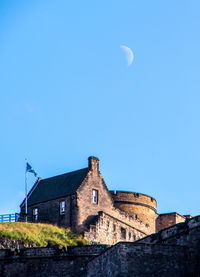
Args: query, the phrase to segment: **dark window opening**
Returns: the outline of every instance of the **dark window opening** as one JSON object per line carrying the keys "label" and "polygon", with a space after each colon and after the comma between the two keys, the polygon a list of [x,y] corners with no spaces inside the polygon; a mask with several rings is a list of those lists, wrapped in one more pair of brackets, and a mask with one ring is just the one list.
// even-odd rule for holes
{"label": "dark window opening", "polygon": [[116,226],[117,225],[113,224],[113,232],[117,231],[116,230]]}
{"label": "dark window opening", "polygon": [[126,239],[126,229],[122,227],[121,228],[121,239]]}

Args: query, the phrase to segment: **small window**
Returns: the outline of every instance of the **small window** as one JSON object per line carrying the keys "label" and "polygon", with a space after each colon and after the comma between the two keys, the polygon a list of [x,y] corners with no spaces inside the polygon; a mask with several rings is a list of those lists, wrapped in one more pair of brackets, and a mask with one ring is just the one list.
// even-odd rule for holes
{"label": "small window", "polygon": [[113,232],[117,231],[116,230],[116,226],[117,225],[113,224]]}
{"label": "small window", "polygon": [[38,208],[34,208],[33,211],[33,218],[36,222],[38,219]]}
{"label": "small window", "polygon": [[129,240],[131,240],[131,232],[129,232]]}
{"label": "small window", "polygon": [[121,227],[121,239],[126,239],[126,229]]}
{"label": "small window", "polygon": [[136,235],[134,233],[133,235],[133,241],[137,240],[136,239]]}
{"label": "small window", "polygon": [[93,190],[93,204],[98,204],[98,191],[97,190]]}
{"label": "small window", "polygon": [[101,218],[101,225],[103,225],[103,218]]}
{"label": "small window", "polygon": [[60,204],[60,215],[66,214],[65,213],[65,201],[61,201]]}

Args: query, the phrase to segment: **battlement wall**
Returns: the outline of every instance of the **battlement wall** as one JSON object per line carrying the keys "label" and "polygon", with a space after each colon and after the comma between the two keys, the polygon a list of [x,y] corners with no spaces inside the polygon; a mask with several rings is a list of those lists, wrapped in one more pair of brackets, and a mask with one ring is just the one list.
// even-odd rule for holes
{"label": "battlement wall", "polygon": [[117,272],[119,276],[156,276],[161,276],[165,277],[172,276],[200,276],[199,254],[200,236],[200,216],[197,216],[190,219],[185,222],[177,224],[160,231],[160,232],[150,235],[133,243],[129,242],[121,242],[104,251],[97,257],[89,262],[87,266],[87,277],[113,276]]}
{"label": "battlement wall", "polygon": [[86,266],[89,260],[97,256],[105,250],[109,246],[103,245],[89,245],[85,246],[79,246],[63,248],[53,247],[38,247],[18,249],[0,249],[0,277],[11,277],[15,276],[22,277],[33,277],[38,276],[42,277],[53,276],[69,276],[73,277],[82,276],[82,277],[87,276],[86,271]]}
{"label": "battlement wall", "polygon": [[137,203],[146,205],[150,208],[152,208],[156,212],[157,204],[156,200],[152,197],[145,194],[135,192],[119,191],[110,191],[110,192],[112,196],[114,201],[117,202],[128,202],[136,204]]}
{"label": "battlement wall", "polygon": [[157,230],[156,229],[155,222],[158,215],[156,210],[157,204],[156,200],[152,197],[144,194],[131,192],[121,191],[110,191],[111,196],[112,196],[115,208],[116,208],[130,215],[134,218],[139,220],[144,223],[145,226],[149,228],[148,230],[148,234],[153,233]]}
{"label": "battlement wall", "polygon": [[120,242],[107,250],[94,259],[90,261],[87,266],[87,277],[100,277],[105,276],[109,277],[114,276],[159,276],[165,277],[172,276],[190,276],[187,273],[187,253],[185,247],[176,246],[168,245],[154,245],[145,243],[145,244],[140,243]]}
{"label": "battlement wall", "polygon": [[[120,241],[132,241],[132,242],[141,238],[145,236],[146,235],[145,233],[141,231],[141,227],[140,225],[140,229],[139,229],[135,227],[137,220],[130,219],[130,220],[132,224],[128,224],[126,220],[121,221],[118,214],[118,217],[114,217],[102,211],[100,211],[97,216],[95,221],[89,226],[89,230],[85,232],[84,233],[84,238],[93,243],[98,243],[96,244],[103,243],[110,244],[112,245]],[[141,224],[143,223],[137,222]]]}
{"label": "battlement wall", "polygon": [[[191,248],[192,244],[197,245],[200,241],[200,231],[199,233],[200,227],[200,216],[196,216],[184,222],[176,224],[172,226],[162,230],[154,234],[147,236],[139,241],[140,242],[149,243],[153,243],[153,244],[162,242],[163,243],[168,243],[176,245],[190,246]],[[193,241],[195,243],[192,243],[192,239]]]}

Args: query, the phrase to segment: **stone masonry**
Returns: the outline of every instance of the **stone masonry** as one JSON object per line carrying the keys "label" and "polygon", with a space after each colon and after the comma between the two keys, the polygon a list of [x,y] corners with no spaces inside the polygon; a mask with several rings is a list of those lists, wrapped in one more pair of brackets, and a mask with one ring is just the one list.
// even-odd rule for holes
{"label": "stone masonry", "polygon": [[3,277],[69,277],[76,277],[78,276],[83,277],[87,276],[86,269],[87,262],[104,251],[108,246],[104,245],[97,245],[95,246],[87,246],[62,248],[48,247],[41,247],[18,249],[0,249],[0,276]]}
{"label": "stone masonry", "polygon": [[87,277],[98,277],[103,276],[107,277],[116,276],[125,277],[129,276],[144,277],[200,277],[200,216],[198,216],[181,223],[177,224],[160,231],[160,232],[153,234],[132,243],[128,242],[120,242],[104,251],[97,257],[88,262],[87,269]]}
{"label": "stone masonry", "polygon": [[0,249],[0,277],[7,277],[87,277],[159,277],[200,277],[200,216],[188,219],[185,223],[178,223],[159,232],[145,237],[135,242],[119,242],[113,246],[103,245],[94,245],[70,247],[65,248],[51,247],[42,248],[38,247],[34,248],[14,249]]}
{"label": "stone masonry", "polygon": [[[109,191],[99,170],[99,160],[95,157],[89,157],[88,168],[83,169],[61,175],[46,179],[39,179],[30,191],[28,195],[28,213],[27,217],[29,222],[38,222],[49,223],[71,228],[72,230],[83,234],[85,238],[89,240],[91,244],[98,243],[103,243],[113,244],[122,241],[133,241],[172,225],[178,222],[184,222],[186,217],[176,213],[162,214],[157,214],[157,202],[153,197],[140,193],[135,192],[117,191]],[[25,215],[25,200],[21,205],[21,215],[20,219],[24,221]],[[61,203],[64,208],[61,214]],[[37,210],[37,217],[34,215]]]}

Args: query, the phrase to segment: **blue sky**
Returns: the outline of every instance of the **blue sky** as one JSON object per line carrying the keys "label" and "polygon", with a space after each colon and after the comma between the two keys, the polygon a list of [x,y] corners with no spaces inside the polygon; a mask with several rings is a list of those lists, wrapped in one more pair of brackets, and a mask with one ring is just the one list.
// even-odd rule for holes
{"label": "blue sky", "polygon": [[[200,37],[200,1],[113,1],[17,0],[0,0],[0,116],[1,130],[0,163],[1,172],[0,189],[0,214],[19,211],[19,206],[24,196],[25,157],[43,179],[44,178],[86,167],[88,156],[93,155],[100,158],[100,169],[106,183],[110,189],[133,191],[148,194],[157,199],[159,213],[172,212],[176,211],[182,214],[199,215],[200,171]],[[132,49],[134,56],[133,64],[129,67],[120,45],[125,45]],[[28,179],[29,188],[34,184],[34,177],[29,174]]]}

